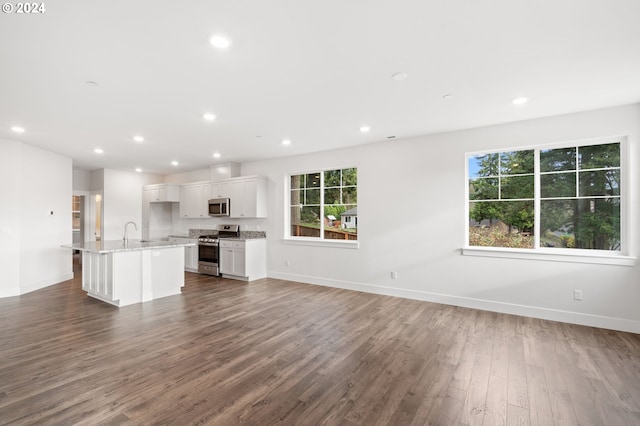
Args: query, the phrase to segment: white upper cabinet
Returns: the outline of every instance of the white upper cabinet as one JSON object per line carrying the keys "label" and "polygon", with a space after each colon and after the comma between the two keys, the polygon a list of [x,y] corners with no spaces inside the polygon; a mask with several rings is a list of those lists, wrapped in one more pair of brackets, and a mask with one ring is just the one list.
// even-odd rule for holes
{"label": "white upper cabinet", "polygon": [[208,218],[208,199],[225,198],[230,198],[230,217],[237,218],[262,218],[267,217],[267,179],[262,177],[252,176],[253,177],[234,178],[226,181],[190,183],[181,185],[179,190],[180,212],[180,218]]}
{"label": "white upper cabinet", "polygon": [[148,185],[144,186],[145,195],[148,202],[179,202],[179,185],[163,184],[155,184],[153,185]]}
{"label": "white upper cabinet", "polygon": [[267,182],[265,178],[259,177],[238,179],[231,182],[230,191],[230,216],[237,218],[260,218],[267,217]]}
{"label": "white upper cabinet", "polygon": [[210,182],[203,183],[185,184],[180,187],[180,218],[201,218],[208,217],[208,201],[210,189]]}
{"label": "white upper cabinet", "polygon": [[229,199],[230,197],[230,217],[244,217],[244,181],[235,181],[230,184]]}
{"label": "white upper cabinet", "polygon": [[230,182],[212,182],[211,185],[210,198],[214,199],[221,198],[230,198],[231,184]]}

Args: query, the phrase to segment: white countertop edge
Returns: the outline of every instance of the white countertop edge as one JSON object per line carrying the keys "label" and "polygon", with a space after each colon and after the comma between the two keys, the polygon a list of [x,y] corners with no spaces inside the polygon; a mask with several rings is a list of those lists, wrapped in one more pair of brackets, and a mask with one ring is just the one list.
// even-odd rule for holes
{"label": "white countertop edge", "polygon": [[130,240],[126,246],[121,240],[108,240],[108,241],[77,243],[71,245],[67,244],[62,245],[61,247],[76,250],[103,254],[121,252],[141,250],[148,250],[169,248],[197,246],[197,244],[192,242],[178,243],[166,241],[150,241],[140,242],[140,240]]}
{"label": "white countertop edge", "polygon": [[[266,239],[266,236],[262,236],[260,237],[224,237],[218,239],[220,240],[243,241]],[[168,235],[168,238],[186,239],[193,240],[198,240],[198,237],[191,237],[175,235]]]}

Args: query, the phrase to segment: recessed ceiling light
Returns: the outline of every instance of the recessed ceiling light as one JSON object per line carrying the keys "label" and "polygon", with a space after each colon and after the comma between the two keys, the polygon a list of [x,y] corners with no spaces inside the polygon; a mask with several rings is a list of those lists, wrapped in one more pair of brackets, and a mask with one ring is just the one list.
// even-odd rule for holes
{"label": "recessed ceiling light", "polygon": [[177,166],[179,165],[178,161],[172,161],[171,164],[173,166]]}
{"label": "recessed ceiling light", "polygon": [[94,152],[98,154],[102,154],[105,152],[100,148],[96,148],[95,147]]}
{"label": "recessed ceiling light", "polygon": [[143,137],[138,135],[133,137],[134,141],[139,142],[143,142],[144,140],[144,138]]}
{"label": "recessed ceiling light", "polygon": [[204,119],[208,121],[212,121],[215,120],[216,116],[214,114],[210,113],[205,113],[203,116]]}
{"label": "recessed ceiling light", "polygon": [[94,81],[90,81],[88,80],[84,82],[86,83],[85,84],[91,87],[97,87],[98,85],[98,83]]}
{"label": "recessed ceiling light", "polygon": [[513,105],[520,105],[524,104],[528,102],[529,98],[525,97],[519,97],[512,100],[512,102]]}
{"label": "recessed ceiling light", "polygon": [[454,96],[451,94],[446,94],[442,96],[444,100],[445,99],[450,99]]}
{"label": "recessed ceiling light", "polygon": [[210,43],[215,47],[221,49],[225,49],[229,47],[231,43],[231,40],[227,37],[223,35],[215,35],[210,38]]}
{"label": "recessed ceiling light", "polygon": [[11,130],[16,133],[24,133],[25,131],[25,129],[21,127],[17,126],[13,126],[12,128],[11,126]]}
{"label": "recessed ceiling light", "polygon": [[391,77],[392,79],[396,81],[400,81],[405,80],[408,76],[408,74],[403,72],[397,72],[399,73],[394,73]]}
{"label": "recessed ceiling light", "polygon": [[139,173],[143,171],[142,170],[141,168],[136,168],[135,171]]}
{"label": "recessed ceiling light", "polygon": [[285,145],[290,145],[291,143],[291,141],[290,140],[286,140],[286,139],[282,141],[282,144]]}
{"label": "recessed ceiling light", "polygon": [[213,153],[213,157],[216,158],[220,158],[221,156],[221,154],[216,152],[217,153]]}
{"label": "recessed ceiling light", "polygon": [[363,126],[359,128],[362,133],[366,133],[370,131],[370,127],[368,126]]}
{"label": "recessed ceiling light", "polygon": [[395,136],[389,136],[386,138],[391,139],[393,139],[397,137]]}

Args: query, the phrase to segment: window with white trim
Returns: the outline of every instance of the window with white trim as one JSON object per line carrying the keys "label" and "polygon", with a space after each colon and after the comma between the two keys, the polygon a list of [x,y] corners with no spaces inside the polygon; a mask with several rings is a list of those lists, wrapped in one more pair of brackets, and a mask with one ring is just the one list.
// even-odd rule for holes
{"label": "window with white trim", "polygon": [[290,175],[289,202],[289,237],[304,239],[331,240],[357,240],[358,219],[357,214],[357,168],[344,168],[309,172],[307,173]]}
{"label": "window with white trim", "polygon": [[511,150],[490,151],[479,153],[467,154],[467,177],[468,181],[467,202],[467,247],[490,247],[524,249],[560,253],[625,254],[624,215],[625,197],[623,175],[625,138],[612,139]]}

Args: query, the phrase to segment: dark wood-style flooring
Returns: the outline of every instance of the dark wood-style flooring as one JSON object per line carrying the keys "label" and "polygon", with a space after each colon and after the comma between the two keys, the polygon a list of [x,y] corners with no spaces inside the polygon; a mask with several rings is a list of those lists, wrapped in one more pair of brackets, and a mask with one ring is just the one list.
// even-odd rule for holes
{"label": "dark wood-style flooring", "polygon": [[260,425],[282,424],[389,425],[640,425],[640,335],[632,334],[271,279],[247,283],[187,273],[183,294],[120,309],[87,297],[80,287],[80,273],[76,279],[14,298],[0,299],[0,424],[87,425],[167,424]]}

